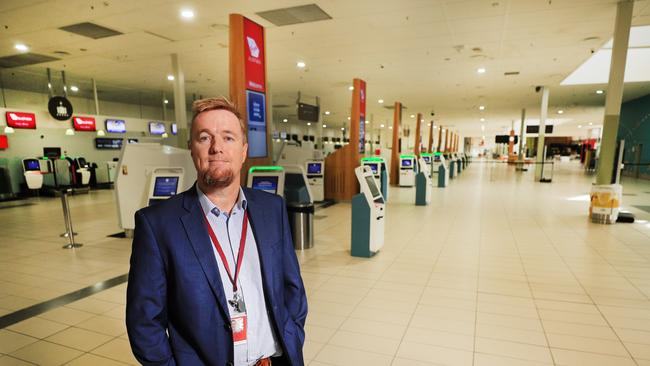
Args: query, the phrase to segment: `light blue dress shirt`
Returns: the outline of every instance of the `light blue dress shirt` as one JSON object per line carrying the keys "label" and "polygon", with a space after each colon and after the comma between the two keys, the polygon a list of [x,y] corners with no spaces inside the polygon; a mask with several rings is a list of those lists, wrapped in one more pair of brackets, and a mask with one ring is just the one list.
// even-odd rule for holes
{"label": "light blue dress shirt", "polygon": [[[235,366],[244,365],[254,365],[259,359],[268,357],[281,355],[281,350],[271,325],[267,309],[262,285],[261,270],[256,241],[249,222],[247,232],[245,249],[238,279],[238,290],[243,296],[245,304],[248,324],[246,343],[234,345],[234,362]],[[220,244],[228,263],[229,268],[234,276],[241,237],[244,213],[247,207],[247,202],[241,187],[237,201],[230,213],[220,211],[200,189],[196,187],[203,212],[207,218]],[[227,300],[233,299],[233,287],[220,257],[213,244],[213,252],[217,262],[225,296]],[[235,314],[232,307],[228,305],[231,317]]]}

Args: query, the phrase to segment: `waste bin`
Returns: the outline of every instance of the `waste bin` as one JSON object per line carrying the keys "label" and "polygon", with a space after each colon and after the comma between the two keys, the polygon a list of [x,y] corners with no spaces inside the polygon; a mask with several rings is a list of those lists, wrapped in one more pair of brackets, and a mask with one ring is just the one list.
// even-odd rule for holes
{"label": "waste bin", "polygon": [[299,250],[309,249],[313,247],[314,243],[313,236],[313,227],[314,207],[313,203],[293,203],[287,202],[287,210],[289,222],[291,229],[294,246],[294,249]]}

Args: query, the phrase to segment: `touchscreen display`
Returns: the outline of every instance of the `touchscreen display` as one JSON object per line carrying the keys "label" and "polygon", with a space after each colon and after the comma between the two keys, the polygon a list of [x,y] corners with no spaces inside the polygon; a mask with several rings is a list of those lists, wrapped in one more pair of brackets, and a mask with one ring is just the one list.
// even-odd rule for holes
{"label": "touchscreen display", "polygon": [[321,174],[322,166],[322,164],[320,163],[308,163],[307,170],[307,174]]}
{"label": "touchscreen display", "polygon": [[179,177],[156,177],[155,180],[153,196],[158,197],[167,197],[175,195],[177,193],[178,183]]}
{"label": "touchscreen display", "polygon": [[252,188],[257,190],[261,190],[273,194],[277,194],[278,185],[278,181],[279,177],[277,176],[256,176],[252,178]]}

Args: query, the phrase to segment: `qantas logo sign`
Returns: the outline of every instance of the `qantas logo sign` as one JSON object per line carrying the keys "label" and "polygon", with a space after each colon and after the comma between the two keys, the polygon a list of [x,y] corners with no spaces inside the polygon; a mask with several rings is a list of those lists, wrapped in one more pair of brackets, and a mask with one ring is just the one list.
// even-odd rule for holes
{"label": "qantas logo sign", "polygon": [[96,129],[96,125],[95,118],[91,117],[79,117],[75,116],[74,118],[73,116],[73,121],[74,129],[78,131],[95,131]]}
{"label": "qantas logo sign", "polygon": [[257,44],[253,38],[249,36],[246,37],[248,46],[251,56],[255,58],[259,58],[260,52],[260,50]]}
{"label": "qantas logo sign", "polygon": [[35,114],[31,113],[17,112],[6,112],[6,118],[7,126],[14,128],[31,129],[36,129],[36,123]]}

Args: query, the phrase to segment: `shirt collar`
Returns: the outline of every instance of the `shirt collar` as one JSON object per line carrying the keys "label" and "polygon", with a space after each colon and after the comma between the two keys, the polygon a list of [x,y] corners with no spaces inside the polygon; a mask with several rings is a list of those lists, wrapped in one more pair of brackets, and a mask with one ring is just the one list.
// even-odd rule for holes
{"label": "shirt collar", "polygon": [[[220,210],[201,190],[197,183],[196,188],[200,204],[203,212],[206,217],[212,212],[218,217],[223,213],[228,218],[229,214]],[[239,212],[243,212],[247,207],[247,200],[240,186],[238,198],[231,212],[236,215]]]}

